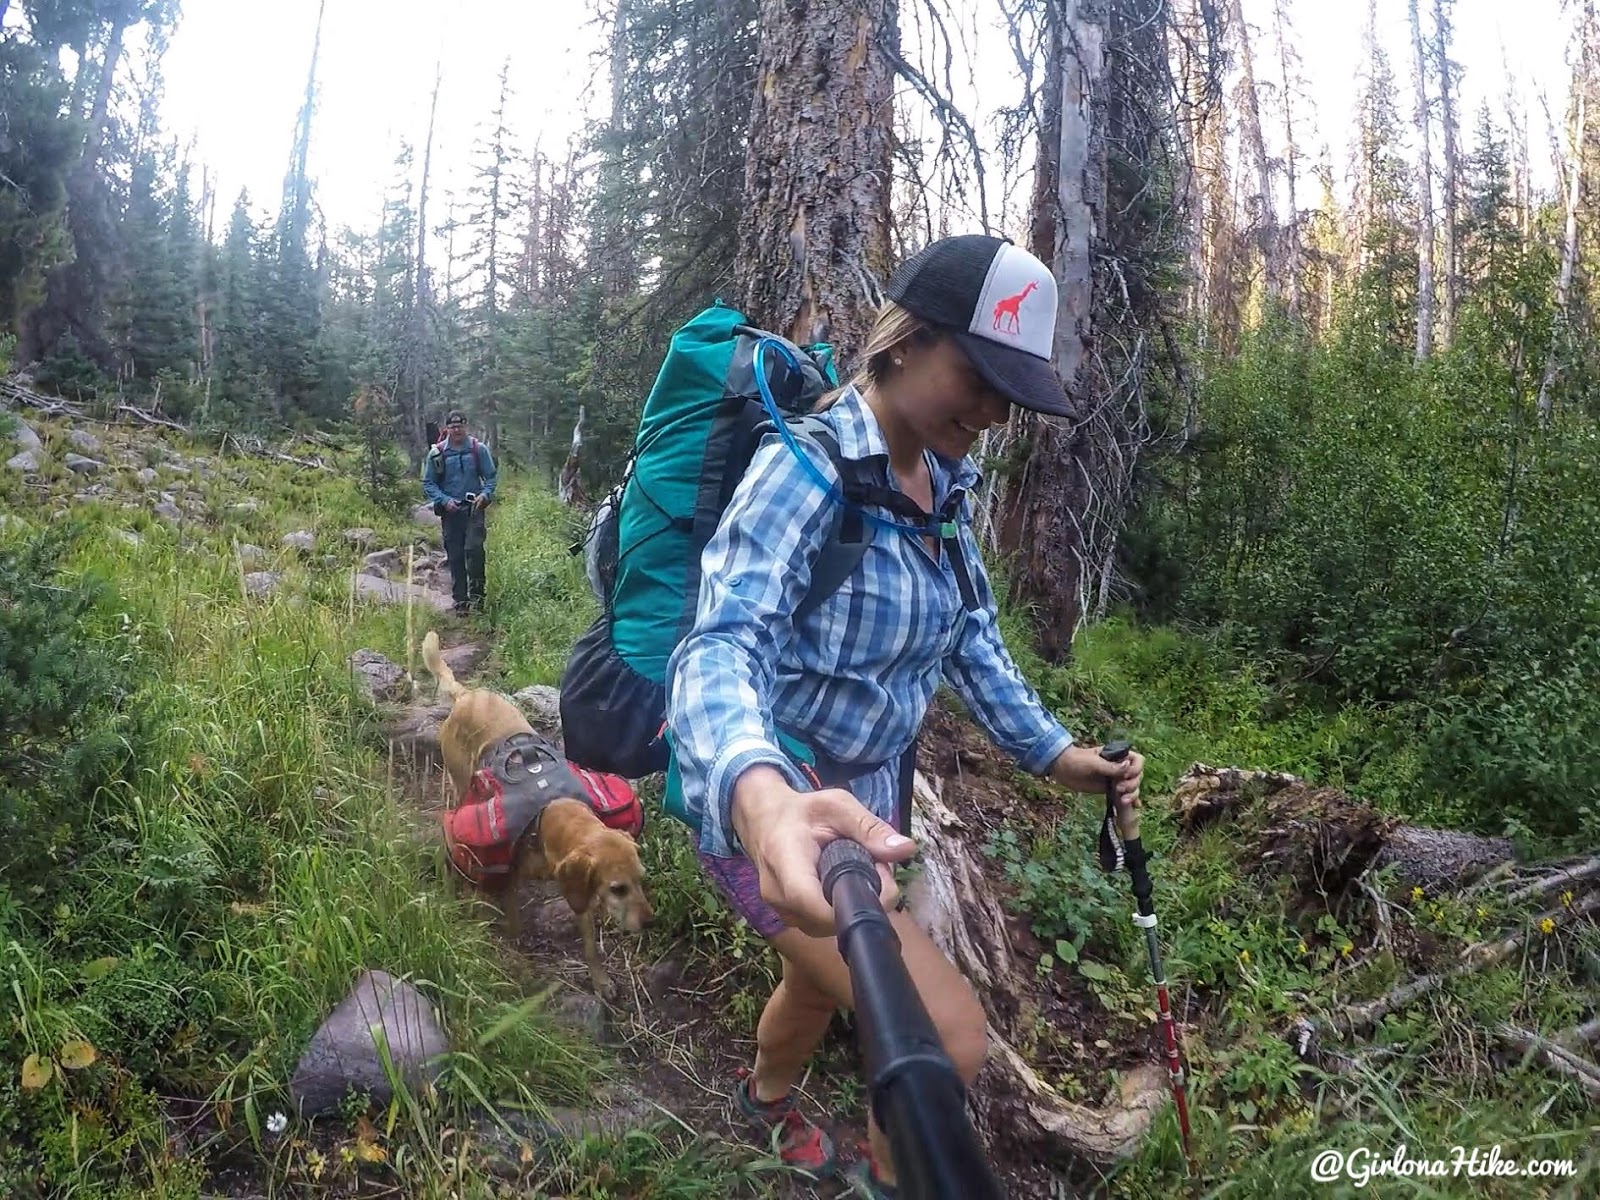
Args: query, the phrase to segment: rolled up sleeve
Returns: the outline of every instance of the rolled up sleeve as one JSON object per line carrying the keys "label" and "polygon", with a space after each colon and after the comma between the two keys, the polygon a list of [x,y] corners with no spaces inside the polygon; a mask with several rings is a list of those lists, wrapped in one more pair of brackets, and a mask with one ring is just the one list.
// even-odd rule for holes
{"label": "rolled up sleeve", "polygon": [[[667,670],[668,718],[686,811],[699,828],[701,850],[725,857],[739,852],[731,821],[732,792],[738,777],[753,766],[768,763],[783,772],[798,790],[807,784],[778,745],[772,718],[772,698],[779,660],[793,637],[792,613],[809,585],[811,566],[837,517],[829,492],[779,436],[770,433],[757,451],[703,553],[696,621],[670,658]],[[801,441],[802,450],[818,474],[831,485],[838,477],[821,448]]]}

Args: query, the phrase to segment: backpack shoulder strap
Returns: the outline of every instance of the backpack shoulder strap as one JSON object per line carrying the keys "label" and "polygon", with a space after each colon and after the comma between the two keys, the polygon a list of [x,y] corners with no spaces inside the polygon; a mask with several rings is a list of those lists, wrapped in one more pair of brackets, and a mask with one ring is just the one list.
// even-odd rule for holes
{"label": "backpack shoulder strap", "polygon": [[863,475],[860,463],[842,457],[837,439],[831,427],[813,413],[790,418],[788,423],[798,435],[808,437],[825,451],[840,476],[842,489],[849,504],[845,506],[838,526],[823,545],[812,567],[808,591],[797,606],[794,615],[796,620],[806,617],[838,591],[860,563],[873,537],[873,528],[862,519],[858,495],[870,485]]}

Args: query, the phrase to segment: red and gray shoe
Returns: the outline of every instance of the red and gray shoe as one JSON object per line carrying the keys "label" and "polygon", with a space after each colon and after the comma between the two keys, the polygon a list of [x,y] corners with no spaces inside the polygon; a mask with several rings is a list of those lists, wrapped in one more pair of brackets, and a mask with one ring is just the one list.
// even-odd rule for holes
{"label": "red and gray shoe", "polygon": [[869,1151],[855,1163],[844,1173],[852,1194],[868,1200],[899,1200],[900,1193],[897,1187],[886,1183],[877,1177]]}
{"label": "red and gray shoe", "polygon": [[736,1081],[731,1098],[733,1111],[767,1144],[771,1145],[784,1165],[803,1170],[821,1179],[833,1174],[837,1165],[834,1144],[826,1133],[802,1114],[788,1095],[771,1102],[759,1102],[753,1094],[753,1073],[747,1068],[740,1068],[736,1074]]}

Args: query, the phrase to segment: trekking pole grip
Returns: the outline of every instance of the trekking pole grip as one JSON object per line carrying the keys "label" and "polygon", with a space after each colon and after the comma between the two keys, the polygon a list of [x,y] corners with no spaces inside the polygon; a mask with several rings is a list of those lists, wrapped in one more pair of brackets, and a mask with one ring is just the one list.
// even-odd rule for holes
{"label": "trekking pole grip", "polygon": [[[1140,838],[1140,813],[1132,804],[1118,804],[1115,790],[1116,784],[1114,780],[1108,779],[1105,786],[1107,805],[1107,820],[1114,820],[1124,842],[1132,842]],[[1131,749],[1130,743],[1119,739],[1102,746],[1099,753],[1103,760],[1113,763],[1125,762]]]}

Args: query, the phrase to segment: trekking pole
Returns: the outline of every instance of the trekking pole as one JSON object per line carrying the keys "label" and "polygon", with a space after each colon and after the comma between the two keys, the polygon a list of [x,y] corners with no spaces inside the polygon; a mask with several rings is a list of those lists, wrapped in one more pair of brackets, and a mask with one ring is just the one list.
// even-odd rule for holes
{"label": "trekking pole", "polygon": [[839,949],[848,966],[857,1017],[857,1040],[864,1060],[873,1115],[889,1139],[899,1179],[899,1192],[909,1200],[1002,1200],[1003,1193],[986,1160],[966,1110],[964,1088],[904,964],[898,939],[879,898],[880,879],[870,853],[857,842],[841,838],[825,846],[818,864],[824,896],[833,907]]}
{"label": "trekking pole", "polygon": [[[1140,838],[1140,814],[1131,805],[1121,809],[1117,803],[1115,780],[1106,782],[1106,810],[1099,836],[1098,850],[1101,867],[1111,873],[1125,866],[1131,878],[1137,907],[1132,920],[1143,930],[1152,974],[1157,991],[1160,1023],[1163,1029],[1169,1081],[1177,1110],[1186,1169],[1192,1175],[1194,1170],[1183,1066],[1156,934],[1157,921],[1152,900],[1153,887],[1147,868],[1147,856]],[[1108,762],[1124,762],[1131,748],[1127,741],[1114,741],[1100,748],[1100,756]]]}

